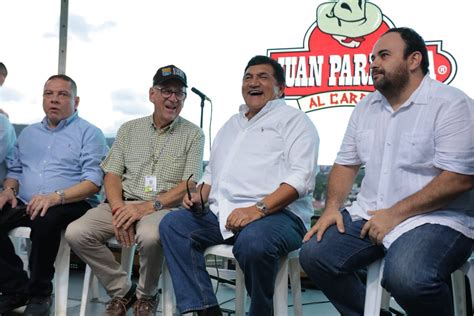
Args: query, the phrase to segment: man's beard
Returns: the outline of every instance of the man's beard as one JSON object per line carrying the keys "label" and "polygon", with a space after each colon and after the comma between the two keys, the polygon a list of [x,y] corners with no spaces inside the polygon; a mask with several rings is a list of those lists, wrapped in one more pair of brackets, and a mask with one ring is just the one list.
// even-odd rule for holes
{"label": "man's beard", "polygon": [[383,77],[377,81],[374,81],[374,86],[382,95],[387,96],[393,96],[401,93],[408,84],[409,78],[409,74],[408,70],[406,66],[402,64],[393,72],[387,74],[383,69],[379,73],[383,73]]}

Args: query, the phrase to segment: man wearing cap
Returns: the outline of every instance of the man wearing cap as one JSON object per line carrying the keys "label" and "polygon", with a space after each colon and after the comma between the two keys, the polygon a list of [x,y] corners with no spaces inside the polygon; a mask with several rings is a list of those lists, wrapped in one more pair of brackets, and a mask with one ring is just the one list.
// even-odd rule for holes
{"label": "man wearing cap", "polygon": [[[186,97],[187,82],[185,73],[173,65],[159,68],[153,79],[153,85],[149,90],[149,99],[154,105],[153,115],[129,121],[121,126],[111,150],[101,166],[105,174],[104,180],[106,201],[69,226],[66,233],[66,238],[77,255],[89,265],[112,299],[107,303],[104,315],[126,315],[128,309],[133,305],[134,315],[155,315],[157,304],[157,288],[163,257],[157,227],[163,216],[179,205],[186,191],[186,180],[191,176],[195,182],[201,177],[204,136],[200,128],[179,116]],[[124,246],[128,247],[136,242],[140,256],[140,264],[138,286],[132,283],[105,243],[113,236]]]}

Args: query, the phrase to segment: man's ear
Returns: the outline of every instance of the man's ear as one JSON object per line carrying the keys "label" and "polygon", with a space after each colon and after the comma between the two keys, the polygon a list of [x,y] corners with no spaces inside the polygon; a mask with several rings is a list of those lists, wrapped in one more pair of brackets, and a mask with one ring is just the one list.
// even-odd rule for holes
{"label": "man's ear", "polygon": [[74,109],[76,110],[80,102],[80,97],[78,96],[77,95],[74,99]]}
{"label": "man's ear", "polygon": [[416,70],[416,68],[421,68],[421,63],[423,58],[421,53],[419,51],[415,51],[408,57],[409,61],[409,66],[410,70]]}

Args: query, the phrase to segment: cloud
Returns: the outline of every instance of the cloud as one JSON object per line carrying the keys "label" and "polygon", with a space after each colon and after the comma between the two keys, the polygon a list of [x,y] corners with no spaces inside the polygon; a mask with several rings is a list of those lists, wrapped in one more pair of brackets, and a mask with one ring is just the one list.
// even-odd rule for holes
{"label": "cloud", "polygon": [[145,115],[150,114],[153,110],[152,106],[147,100],[145,96],[136,93],[130,89],[122,89],[111,92],[112,103],[112,107],[114,111],[120,112],[127,115]]}
{"label": "cloud", "polygon": [[[99,25],[93,25],[88,23],[84,17],[78,15],[70,14],[68,24],[69,24],[68,31],[68,36],[73,36],[79,39],[87,42],[91,41],[91,34],[114,28],[117,24],[112,21],[106,21]],[[57,38],[59,33],[53,33],[49,32],[44,34],[45,38],[53,37]],[[59,24],[57,24],[57,25],[59,29]]]}
{"label": "cloud", "polygon": [[0,100],[4,102],[19,102],[23,100],[24,100],[24,95],[17,91],[17,90],[5,87],[6,88],[2,88],[0,95]]}

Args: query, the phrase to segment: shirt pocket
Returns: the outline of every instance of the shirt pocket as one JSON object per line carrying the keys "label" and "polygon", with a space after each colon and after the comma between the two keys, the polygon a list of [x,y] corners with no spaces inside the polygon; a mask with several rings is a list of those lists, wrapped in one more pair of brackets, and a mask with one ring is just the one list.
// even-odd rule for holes
{"label": "shirt pocket", "polygon": [[423,167],[431,167],[433,162],[435,151],[434,138],[434,134],[431,132],[427,133],[403,133],[401,136],[399,148],[399,162],[401,165],[411,169],[415,168],[417,169]]}
{"label": "shirt pocket", "polygon": [[372,148],[374,147],[374,130],[362,130],[364,131],[359,131],[356,136],[357,152],[358,156],[362,163],[363,164],[367,163],[369,159],[372,152]]}
{"label": "shirt pocket", "polygon": [[[158,180],[163,179],[163,182],[173,186],[177,184],[182,181],[183,175],[186,165],[186,156],[178,156],[171,159],[172,163],[166,164],[161,171]],[[168,157],[167,161],[170,161]]]}

